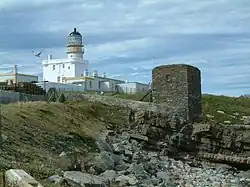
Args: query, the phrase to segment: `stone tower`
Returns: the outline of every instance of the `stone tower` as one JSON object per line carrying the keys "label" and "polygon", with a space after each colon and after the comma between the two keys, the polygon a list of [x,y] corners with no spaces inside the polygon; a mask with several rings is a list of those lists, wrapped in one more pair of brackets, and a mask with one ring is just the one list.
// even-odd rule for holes
{"label": "stone tower", "polygon": [[155,92],[154,98],[155,97],[157,103],[164,103],[171,107],[181,107],[185,111],[186,119],[190,121],[194,121],[198,119],[202,114],[201,93],[201,74],[199,69],[195,67],[189,65],[183,64],[175,64],[171,65],[165,65],[159,66],[154,68],[152,72],[152,83],[153,89]]}

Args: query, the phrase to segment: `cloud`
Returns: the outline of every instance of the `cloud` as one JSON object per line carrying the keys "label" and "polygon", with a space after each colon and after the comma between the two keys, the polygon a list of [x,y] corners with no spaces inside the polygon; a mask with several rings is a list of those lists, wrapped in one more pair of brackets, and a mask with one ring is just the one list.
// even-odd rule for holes
{"label": "cloud", "polygon": [[[250,62],[250,15],[249,9],[250,1],[242,0],[203,0],[181,0],[177,1],[171,0],[124,0],[116,1],[106,0],[102,1],[92,0],[32,0],[1,0],[0,8],[0,72],[12,70],[13,65],[17,64],[21,72],[41,75],[42,68],[41,61],[48,53],[52,53],[54,57],[62,58],[66,57],[67,34],[75,27],[83,34],[86,51],[84,58],[90,60],[92,69],[97,69],[100,73],[105,71],[109,77],[114,76],[132,81],[138,81],[148,83],[151,79],[151,69],[158,65],[176,63],[187,63],[199,67],[202,73],[202,91],[208,93],[235,95],[249,94],[250,90],[249,76]],[[42,59],[35,58],[32,54],[32,49],[37,51],[45,49]]]}

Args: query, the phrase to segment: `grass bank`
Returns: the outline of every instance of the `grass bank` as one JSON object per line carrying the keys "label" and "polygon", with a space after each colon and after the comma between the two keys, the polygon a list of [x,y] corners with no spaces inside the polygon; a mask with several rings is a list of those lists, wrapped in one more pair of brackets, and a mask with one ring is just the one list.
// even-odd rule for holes
{"label": "grass bank", "polygon": [[65,169],[69,165],[72,160],[62,159],[59,155],[63,152],[76,152],[80,155],[83,156],[91,152],[97,151],[93,138],[107,125],[111,123],[121,123],[123,118],[117,109],[99,104],[93,104],[86,102],[72,102],[64,104],[60,103],[32,102],[24,103],[1,105],[1,127],[2,138],[0,152],[0,172],[12,168],[20,168],[25,170],[37,179],[44,179],[58,171]]}

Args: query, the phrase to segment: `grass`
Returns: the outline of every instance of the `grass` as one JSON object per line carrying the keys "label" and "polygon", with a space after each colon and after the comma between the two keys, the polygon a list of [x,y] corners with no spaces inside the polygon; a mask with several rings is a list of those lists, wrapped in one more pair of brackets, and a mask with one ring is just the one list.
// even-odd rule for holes
{"label": "grass", "polygon": [[[45,181],[46,178],[63,170],[70,164],[71,160],[66,159],[61,159],[59,156],[61,152],[76,152],[83,158],[90,153],[98,151],[94,142],[93,138],[101,132],[108,124],[121,125],[125,122],[126,117],[120,109],[104,105],[77,101],[79,102],[55,103],[37,102],[17,103],[1,105],[1,110],[2,134],[8,138],[0,144],[1,147],[0,152],[0,171],[4,171],[11,168],[18,168],[23,169],[38,180]],[[238,124],[242,123],[241,117],[250,114],[250,99],[242,97],[236,98],[232,97],[208,95],[202,95],[202,103],[204,119],[206,122],[221,123],[227,120]],[[125,99],[140,100],[145,94],[125,95],[127,94],[119,94],[111,97],[116,97]],[[224,111],[224,114],[218,113],[218,110]],[[214,117],[205,117],[209,114]]]}
{"label": "grass", "polygon": [[[233,97],[221,96],[207,95],[203,95],[202,99],[202,103],[203,113],[205,117],[205,119],[209,121],[212,120],[216,122],[217,123],[222,123],[225,121],[231,121],[232,124],[241,124],[242,122],[241,117],[244,116],[250,116],[250,98],[242,97]],[[205,116],[209,114],[215,117],[210,119]],[[216,111],[221,111],[225,112],[222,114]]]}
{"label": "grass", "polygon": [[[224,121],[229,121],[233,124],[238,124],[242,123],[241,117],[244,116],[250,116],[250,98],[244,97],[238,97],[218,96],[205,94],[203,95],[202,96],[202,108],[204,119],[205,122],[222,123],[224,123]],[[122,99],[140,100],[145,94],[146,93],[141,93],[139,94],[135,94],[131,95],[123,94],[116,95],[115,97],[124,98]],[[226,112],[223,114],[219,113],[216,111],[221,111]],[[206,116],[211,116],[210,115],[214,117],[208,117]],[[146,98],[145,101],[147,100]]]}
{"label": "grass", "polygon": [[70,164],[71,160],[59,158],[61,152],[68,152],[72,151],[83,157],[89,153],[98,151],[96,147],[93,139],[107,124],[114,123],[120,124],[124,122],[122,114],[116,109],[100,104],[93,104],[86,102],[72,102],[64,104],[60,103],[32,102],[26,103],[18,103],[5,105],[1,105],[2,133],[8,138],[0,144],[1,147],[0,152],[0,171],[4,171],[13,168],[23,169],[35,178],[42,180],[64,169]]}

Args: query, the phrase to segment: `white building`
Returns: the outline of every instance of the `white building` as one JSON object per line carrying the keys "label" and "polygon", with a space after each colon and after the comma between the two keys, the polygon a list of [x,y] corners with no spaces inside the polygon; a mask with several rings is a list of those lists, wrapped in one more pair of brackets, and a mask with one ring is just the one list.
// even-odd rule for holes
{"label": "white building", "polygon": [[[53,84],[55,88],[62,89],[62,84],[65,84],[65,87],[75,89],[73,85],[72,84],[80,86],[84,88],[84,90],[99,91],[109,92],[110,91],[121,91],[125,93],[132,93],[141,92],[145,87],[149,88],[147,84],[137,83],[125,83],[125,81],[108,78],[106,77],[105,73],[99,76],[96,70],[91,73],[89,71],[89,60],[84,60],[83,56],[84,52],[84,47],[82,39],[82,36],[74,27],[74,31],[69,34],[68,39],[68,43],[67,58],[63,59],[53,59],[52,55],[49,55],[47,60],[42,61],[43,69],[43,82],[48,82]],[[133,91],[129,92],[125,92],[126,87],[133,88]],[[42,88],[44,84],[40,83],[39,84]],[[76,89],[80,90],[78,86]]]}
{"label": "white building", "polygon": [[18,69],[16,65],[14,65],[13,71],[12,73],[8,73],[0,74],[0,82],[7,82],[11,84],[13,83],[28,82],[38,82],[38,76],[23,74],[18,73]]}
{"label": "white building", "polygon": [[145,92],[149,91],[149,85],[137,82],[125,82],[127,83],[122,83],[118,84],[118,87],[119,93],[134,94],[140,92]]}

